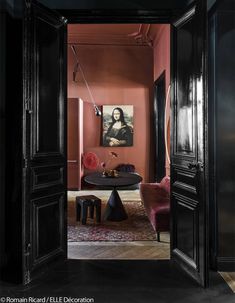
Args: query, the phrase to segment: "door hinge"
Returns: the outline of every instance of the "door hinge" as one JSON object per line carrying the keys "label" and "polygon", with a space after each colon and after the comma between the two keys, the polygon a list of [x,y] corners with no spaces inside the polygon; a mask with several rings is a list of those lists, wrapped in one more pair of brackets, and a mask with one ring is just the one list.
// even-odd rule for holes
{"label": "door hinge", "polygon": [[30,115],[32,113],[32,109],[31,102],[29,98],[27,98],[25,102],[25,107],[26,113],[27,111]]}
{"label": "door hinge", "polygon": [[24,284],[26,284],[30,283],[31,279],[30,274],[30,257],[31,245],[32,244],[28,243],[26,248],[24,256],[25,258],[25,265],[24,280]]}
{"label": "door hinge", "polygon": [[28,162],[29,162],[27,158],[24,158],[23,161],[23,167],[27,169],[28,167]]}
{"label": "door hinge", "polygon": [[63,24],[67,24],[68,23],[68,19],[63,16],[61,16],[61,20]]}

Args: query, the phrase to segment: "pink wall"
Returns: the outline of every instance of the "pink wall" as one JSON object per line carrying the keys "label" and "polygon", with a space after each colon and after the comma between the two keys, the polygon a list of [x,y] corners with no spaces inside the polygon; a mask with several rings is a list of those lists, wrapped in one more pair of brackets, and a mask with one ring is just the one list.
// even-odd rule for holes
{"label": "pink wall", "polygon": [[[150,34],[154,39],[153,51],[154,61],[154,80],[155,82],[165,69],[166,72],[166,96],[170,82],[170,25],[152,25],[150,30]],[[170,98],[168,98],[168,101],[166,105],[166,114],[167,122],[169,121],[170,115]],[[166,174],[170,174],[169,162],[166,157]],[[168,142],[169,140],[169,135],[168,137]]]}
{"label": "pink wall", "polygon": [[75,62],[71,48],[68,49],[68,98],[76,98],[80,97],[84,102],[84,152],[89,151],[95,152],[102,162],[107,159],[109,151],[114,151],[118,153],[119,157],[112,164],[115,166],[120,163],[134,163],[136,170],[143,178],[145,182],[149,180],[150,131],[149,110],[152,100],[153,78],[153,56],[152,49],[149,47],[98,45],[80,45],[77,49],[78,56],[87,80],[97,105],[134,105],[134,143],[133,147],[120,147],[113,148],[100,146],[101,128],[101,118],[94,115],[94,111],[87,90],[81,77],[78,72],[78,83],[72,82],[72,74]]}

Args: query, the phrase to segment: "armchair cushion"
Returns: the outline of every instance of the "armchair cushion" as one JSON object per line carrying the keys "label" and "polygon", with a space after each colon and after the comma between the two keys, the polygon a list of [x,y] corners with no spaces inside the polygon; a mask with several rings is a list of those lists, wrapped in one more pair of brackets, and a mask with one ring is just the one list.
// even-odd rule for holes
{"label": "armchair cushion", "polygon": [[144,183],[140,184],[140,195],[147,214],[150,221],[155,231],[158,233],[162,231],[169,231],[170,205],[170,177],[164,177],[161,183]]}
{"label": "armchair cushion", "polygon": [[160,187],[163,188],[170,196],[170,178],[169,176],[165,176],[161,181],[160,183]]}

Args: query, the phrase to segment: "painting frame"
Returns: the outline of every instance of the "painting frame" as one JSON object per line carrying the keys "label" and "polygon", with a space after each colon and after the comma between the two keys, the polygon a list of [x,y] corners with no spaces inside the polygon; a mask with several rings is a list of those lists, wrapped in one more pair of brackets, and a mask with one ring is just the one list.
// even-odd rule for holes
{"label": "painting frame", "polygon": [[101,145],[104,147],[128,147],[133,146],[134,128],[134,105],[102,105],[102,124]]}

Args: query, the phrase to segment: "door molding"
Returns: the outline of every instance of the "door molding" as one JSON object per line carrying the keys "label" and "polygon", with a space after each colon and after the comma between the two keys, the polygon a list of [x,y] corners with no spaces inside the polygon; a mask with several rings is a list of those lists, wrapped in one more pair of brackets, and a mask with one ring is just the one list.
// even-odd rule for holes
{"label": "door molding", "polygon": [[163,10],[145,10],[123,9],[98,9],[100,10],[92,9],[77,9],[72,10],[57,10],[68,19],[68,23],[72,24],[79,23],[89,24],[102,23],[143,23],[159,23],[166,24],[172,23],[180,12],[183,12],[180,10],[167,9]]}
{"label": "door molding", "polygon": [[155,150],[155,154],[153,160],[155,164],[154,167],[155,168],[154,173],[154,180],[159,183],[166,174],[166,150],[167,148],[165,138],[166,117],[165,113],[167,104],[166,103],[166,71],[164,70],[158,78],[154,82],[154,121],[153,125],[154,131],[154,139],[153,139]]}

